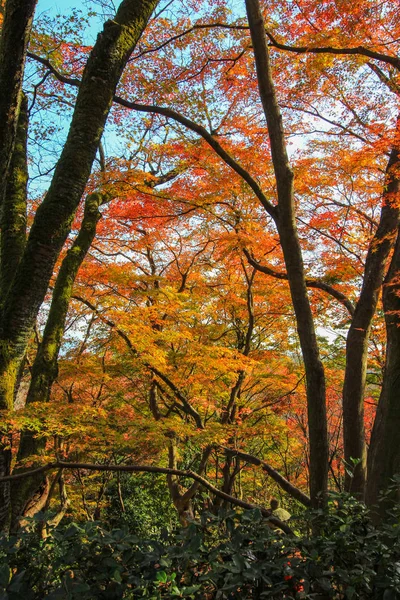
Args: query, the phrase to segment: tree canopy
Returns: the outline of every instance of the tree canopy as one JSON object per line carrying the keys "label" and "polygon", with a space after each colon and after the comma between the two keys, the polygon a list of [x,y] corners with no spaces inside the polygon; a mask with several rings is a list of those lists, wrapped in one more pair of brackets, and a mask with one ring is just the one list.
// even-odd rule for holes
{"label": "tree canopy", "polygon": [[[108,490],[113,488],[124,508],[120,473],[142,471],[166,474],[169,496],[183,526],[191,522],[204,506],[215,512],[225,504],[258,510],[274,525],[292,532],[269,508],[270,495],[282,495],[288,508],[301,505],[323,510],[330,490],[349,493],[374,508],[381,493],[389,490],[374,520],[382,520],[397,498],[400,467],[400,387],[399,270],[400,266],[399,185],[400,6],[388,0],[316,0],[174,1],[154,0],[88,1],[83,9],[59,15],[35,12],[37,1],[7,0],[3,3],[0,49],[0,227],[0,400],[2,438],[0,456],[0,520],[3,529],[14,529],[41,510],[57,505],[56,522],[67,514],[96,520],[110,505]],[[95,24],[103,23],[93,45],[88,42]]]}

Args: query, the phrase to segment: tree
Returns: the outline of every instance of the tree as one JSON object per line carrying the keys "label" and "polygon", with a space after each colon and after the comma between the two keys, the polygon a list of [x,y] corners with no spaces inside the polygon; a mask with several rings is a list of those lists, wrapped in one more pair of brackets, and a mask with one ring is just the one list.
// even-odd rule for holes
{"label": "tree", "polygon": [[[257,410],[267,424],[265,394],[273,379],[262,375],[268,360],[280,365],[274,419],[289,423],[293,409],[287,397],[303,400],[304,382],[307,412],[297,409],[297,433],[309,443],[304,454],[308,463],[311,502],[318,506],[327,491],[328,475],[340,485],[331,464],[340,456],[342,419],[347,489],[363,497],[366,481],[365,400],[376,394],[376,381],[383,375],[383,389],[371,443],[368,497],[372,500],[397,471],[397,460],[378,431],[392,431],[398,403],[393,385],[396,360],[396,251],[385,275],[398,233],[398,58],[393,49],[398,38],[397,10],[387,3],[301,3],[297,5],[247,0],[241,14],[230,14],[223,3],[187,9],[186,5],[165,8],[147,27],[143,40],[125,69],[118,95],[114,91],[126,57],[120,57],[95,124],[91,95],[105,91],[92,73],[106,63],[101,48],[114,26],[109,23],[93,49],[83,75],[69,60],[74,45],[62,45],[58,62],[45,54],[52,38],[43,38],[29,57],[37,62],[41,78],[35,93],[40,97],[71,86],[79,89],[70,132],[50,188],[37,213],[22,258],[8,265],[8,273],[17,270],[5,304],[4,338],[13,350],[3,355],[4,407],[11,407],[21,364],[32,328],[88,178],[108,109],[114,99],[110,122],[126,144],[125,155],[107,159],[105,175],[93,177],[86,192],[105,193],[116,199],[107,208],[88,262],[73,293],[71,288],[90,241],[73,268],[56,322],[57,339],[48,337],[51,317],[34,363],[30,400],[48,400],[57,371],[56,367],[69,297],[74,295],[71,318],[87,320],[86,351],[78,341],[69,353],[93,369],[95,348],[102,348],[101,381],[96,402],[106,393],[154,420],[170,442],[170,467],[176,468],[176,440],[196,439],[205,460],[199,462],[201,474],[212,466],[229,494],[245,459],[231,461],[233,447],[248,456],[246,434],[257,421]],[[379,296],[386,275],[384,302],[388,335],[387,367],[382,375],[371,357],[380,352],[380,341],[373,325],[381,326]],[[71,362],[64,356],[58,379],[70,401],[76,395],[85,396],[84,383],[71,385]],[[338,347],[337,373],[333,374],[324,344],[319,343],[317,333],[333,326]],[[54,313],[66,266],[74,251],[74,243],[59,269],[50,315]],[[207,446],[216,442],[224,436],[224,469]],[[284,312],[277,326],[268,320],[268,302]],[[339,395],[343,395],[343,415],[328,422],[326,404],[333,416]],[[178,505],[183,496],[171,474],[170,489]],[[294,316],[301,352],[300,361],[289,313]],[[55,235],[43,245],[44,219]],[[106,387],[108,369],[115,375],[114,391]],[[182,493],[186,500],[199,488],[197,482]],[[72,196],[64,185],[66,173],[74,183]],[[44,383],[43,394],[35,388],[38,372]],[[135,384],[134,400],[127,389],[128,376]],[[147,5],[140,26],[141,31],[151,11]],[[338,341],[346,327],[346,350]],[[42,361],[48,339],[51,343],[46,363]],[[302,136],[300,145],[290,146],[293,136]],[[211,424],[218,424],[218,433],[208,434]],[[374,371],[367,380],[368,357]],[[115,377],[118,362],[123,372],[121,379]],[[91,278],[96,278],[97,294],[93,294]],[[267,352],[279,341],[279,353]],[[121,19],[131,17],[121,8]]]}
{"label": "tree", "polygon": [[[2,302],[2,337],[0,359],[0,408],[12,410],[19,373],[31,332],[44,297],[57,259],[70,230],[72,220],[87,183],[116,87],[124,67],[157,3],[153,1],[137,3],[125,1],[120,6],[113,20],[107,22],[92,51],[84,72],[78,95],[67,141],[58,162],[50,187],[38,210],[28,236],[25,247]],[[7,2],[2,39],[5,45],[9,32],[15,24],[20,22],[19,14],[13,11],[13,3]],[[8,504],[5,489],[0,518],[2,525],[7,521]],[[2,458],[2,474],[6,474],[9,468],[9,451],[5,449]],[[5,53],[1,58],[3,66],[1,88],[9,72]],[[1,152],[2,156],[12,151],[13,144],[5,138]],[[24,40],[29,36],[30,19],[26,23],[26,34],[21,36]],[[2,254],[2,271],[7,267],[7,257]],[[23,52],[19,63],[23,64]],[[7,172],[7,167],[2,167],[3,172]],[[13,111],[18,115],[18,108]]]}

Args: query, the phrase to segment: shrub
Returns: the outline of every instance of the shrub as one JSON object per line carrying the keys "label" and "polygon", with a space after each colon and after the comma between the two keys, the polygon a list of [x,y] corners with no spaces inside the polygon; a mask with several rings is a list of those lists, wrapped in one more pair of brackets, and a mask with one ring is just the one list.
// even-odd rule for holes
{"label": "shrub", "polygon": [[306,512],[294,525],[304,531],[310,530],[310,523],[316,519],[322,524],[319,535],[287,536],[271,529],[258,510],[239,513],[232,510],[222,512],[218,515],[202,514],[200,521],[159,539],[145,540],[122,529],[107,530],[101,523],[71,524],[66,527],[54,529],[48,539],[40,540],[35,531],[35,521],[17,537],[2,538],[0,548],[3,564],[0,570],[0,600],[29,599],[133,599],[146,598],[150,600],[185,598],[210,600],[217,599],[289,599],[397,600],[400,596],[400,529],[398,515],[394,510],[389,521],[378,529],[374,526],[364,505],[345,495],[331,495],[326,511]]}

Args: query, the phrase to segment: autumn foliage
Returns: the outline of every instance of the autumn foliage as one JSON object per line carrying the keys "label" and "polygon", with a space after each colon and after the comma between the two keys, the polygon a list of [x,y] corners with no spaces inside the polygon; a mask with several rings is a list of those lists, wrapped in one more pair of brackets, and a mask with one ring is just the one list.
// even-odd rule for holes
{"label": "autumn foliage", "polygon": [[[295,499],[318,508],[329,489],[350,491],[372,504],[398,471],[399,453],[392,450],[400,402],[394,383],[399,358],[397,323],[399,249],[399,157],[398,101],[400,90],[398,47],[400,15],[397,2],[361,0],[243,2],[233,7],[225,1],[169,2],[138,3],[143,34],[135,33],[117,68],[105,74],[111,106],[106,125],[93,125],[92,158],[75,155],[65,176],[62,162],[80,135],[67,125],[82,107],[81,124],[92,117],[85,85],[97,85],[99,75],[88,77],[94,63],[117,60],[111,52],[100,59],[105,33],[91,47],[86,30],[108,17],[108,3],[90,2],[90,14],[38,15],[30,39],[23,87],[28,99],[28,159],[31,179],[26,199],[27,225],[14,279],[3,270],[3,313],[19,323],[29,317],[21,339],[15,340],[4,324],[0,386],[5,477],[51,463],[142,465],[194,472],[234,499],[268,508],[270,495],[282,494],[288,507],[295,507]],[[60,519],[65,513],[96,518],[108,507],[107,487],[114,479],[76,467],[42,474],[30,484],[11,479],[11,520],[61,504]],[[201,484],[168,474],[169,494],[183,524],[196,515]],[[11,299],[18,296],[26,273],[38,273],[46,263],[47,281],[41,281],[44,297],[30,300],[27,288],[18,315]],[[65,208],[59,223],[49,208],[49,232],[38,238],[40,219],[50,202]],[[106,34],[125,17],[131,30],[130,0],[123,1],[116,20],[105,24]],[[208,507],[215,511],[227,500],[210,493]],[[29,251],[41,257],[27,270]],[[69,188],[77,195],[76,206],[68,198]]]}

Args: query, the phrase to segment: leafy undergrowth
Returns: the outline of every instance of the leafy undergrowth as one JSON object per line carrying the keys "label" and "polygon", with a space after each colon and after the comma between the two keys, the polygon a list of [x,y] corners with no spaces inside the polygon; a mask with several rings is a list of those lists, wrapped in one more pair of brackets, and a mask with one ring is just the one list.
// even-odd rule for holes
{"label": "leafy undergrowth", "polygon": [[[128,599],[145,598],[155,600],[166,598],[219,599],[293,598],[321,600],[330,598],[347,600],[366,599],[394,600],[400,598],[400,529],[398,513],[392,512],[391,521],[378,529],[373,526],[365,507],[351,498],[332,495],[327,512],[310,513],[294,521],[293,527],[298,529],[299,536],[290,537],[272,530],[257,510],[244,512],[226,511],[218,515],[204,514],[187,528],[154,540],[144,540],[122,529],[107,530],[100,522],[74,523],[54,529],[46,539],[39,539],[37,531],[40,515],[16,537],[3,538],[0,543],[0,600],[33,599]],[[316,536],[309,533],[311,519],[320,523],[320,533]]]}

